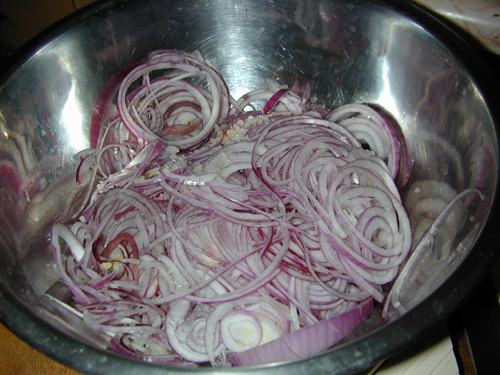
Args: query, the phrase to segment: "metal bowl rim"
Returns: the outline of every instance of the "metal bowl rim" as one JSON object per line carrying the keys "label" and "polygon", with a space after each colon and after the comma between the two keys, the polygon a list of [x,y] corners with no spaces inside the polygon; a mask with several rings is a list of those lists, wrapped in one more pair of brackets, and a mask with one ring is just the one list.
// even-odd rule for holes
{"label": "metal bowl rim", "polygon": [[[314,357],[316,361],[329,361],[333,363],[338,360],[349,364],[338,372],[344,374],[362,370],[424,338],[444,322],[467,299],[486,277],[493,264],[500,255],[495,245],[500,242],[500,233],[494,224],[500,217],[499,187],[497,182],[495,194],[485,226],[474,247],[455,272],[431,295],[416,307],[398,319],[369,334],[362,339]],[[106,353],[75,340],[43,320],[27,308],[4,285],[0,285],[0,321],[10,330],[34,348],[60,362],[81,372],[93,374],[104,374],[118,369],[125,374],[143,370],[149,374],[165,373],[165,367],[129,359],[110,353]],[[377,4],[389,7],[422,27],[451,51],[464,66],[480,90],[494,124],[497,135],[500,128],[500,110],[493,103],[500,102],[499,85],[492,73],[478,54],[462,36],[463,32],[445,20],[416,4],[394,0],[374,0]],[[59,36],[98,12],[111,9],[132,0],[99,0],[65,17],[37,35],[12,55],[4,64],[0,73],[0,87],[25,62],[39,50]],[[307,358],[302,360],[275,366],[236,368],[228,370],[237,373],[276,371],[280,366],[290,370],[294,367],[307,362]],[[354,361],[347,361],[353,351],[364,354],[369,352],[372,356],[366,361]],[[87,363],[97,360],[100,367],[90,369]],[[190,373],[192,370],[179,368],[177,373]],[[199,368],[196,372],[213,372],[208,368]],[[390,339],[390,345],[379,345],[386,338]]]}

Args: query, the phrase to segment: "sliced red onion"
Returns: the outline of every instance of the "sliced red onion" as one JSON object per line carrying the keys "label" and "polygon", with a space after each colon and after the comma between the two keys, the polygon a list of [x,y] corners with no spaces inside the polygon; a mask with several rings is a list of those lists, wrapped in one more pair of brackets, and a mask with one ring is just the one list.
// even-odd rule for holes
{"label": "sliced red onion", "polygon": [[256,346],[261,342],[263,333],[262,330],[262,325],[256,316],[246,311],[234,311],[223,316],[220,323],[221,325],[222,339],[227,349],[233,352],[240,352],[249,347],[252,348]]}
{"label": "sliced red onion", "polygon": [[[192,98],[193,106],[201,106],[202,122],[200,131],[193,136],[182,136],[178,139],[172,138],[164,138],[170,144],[185,149],[201,143],[210,133],[217,122],[222,122],[229,112],[229,93],[226,85],[217,72],[207,65],[199,55],[188,54],[176,51],[164,51],[152,55],[148,61],[132,70],[123,81],[119,90],[117,100],[118,112],[123,122],[134,137],[141,138],[149,142],[162,138],[157,129],[163,129],[166,125],[163,118],[163,111],[167,112],[170,107],[163,109],[161,105],[162,96],[174,92],[181,92]],[[128,89],[132,83],[143,76],[148,82],[146,89],[135,93],[134,97],[127,100]],[[160,79],[149,83],[149,72],[168,69],[174,69],[165,79]],[[158,113],[155,121],[161,124],[158,128],[154,122],[148,125],[145,119],[141,117],[153,105]],[[182,80],[191,77],[204,77],[208,82],[210,91]]]}
{"label": "sliced red onion", "polygon": [[283,95],[284,95],[289,91],[286,89],[282,89],[273,94],[273,95],[269,100],[264,107],[262,111],[263,114],[269,114],[272,110],[277,104]]}
{"label": "sliced red onion", "polygon": [[[179,359],[195,363],[209,362],[214,365],[242,350],[234,363],[245,363],[249,348],[260,353],[270,347],[274,352],[268,361],[281,361],[314,354],[333,345],[370,313],[373,299],[383,302],[382,285],[393,281],[410,250],[411,236],[408,219],[393,179],[398,171],[400,148],[396,147],[394,129],[374,109],[356,104],[342,107],[323,117],[324,110],[307,112],[310,86],[296,83],[291,91],[270,81],[267,89],[253,91],[234,102],[220,74],[206,64],[199,54],[176,51],[158,51],[133,68],[121,81],[117,101],[117,117],[109,120],[96,143],[96,149],[83,152],[77,179],[87,180],[90,175],[99,180],[85,208],[71,229],[56,224],[52,232],[52,244],[58,269],[75,296],[84,320],[90,327],[112,336],[112,350],[148,361],[170,362]],[[242,112],[242,108],[259,99],[268,101],[263,112]],[[71,251],[66,255],[59,241],[63,239]],[[140,345],[151,338],[154,350]],[[360,140],[368,142],[372,151],[363,150]],[[305,344],[318,333],[315,345]],[[205,82],[203,86],[193,83],[192,78]]]}
{"label": "sliced red onion", "polygon": [[351,310],[309,326],[293,332],[280,338],[241,353],[234,353],[229,356],[230,361],[236,365],[241,366],[249,366],[294,360],[307,357],[321,352],[329,348],[348,334],[364,319],[368,317],[372,310],[374,302],[370,299]]}
{"label": "sliced red onion", "polygon": [[102,136],[102,131],[107,127],[108,123],[118,117],[118,113],[116,109],[116,105],[113,100],[123,80],[130,71],[139,65],[145,62],[145,60],[131,63],[113,75],[104,88],[99,97],[94,108],[91,121],[90,136],[90,143],[92,148],[97,148],[99,140]]}
{"label": "sliced red onion", "polygon": [[401,131],[398,124],[394,121],[388,119],[388,114],[384,117],[377,111],[368,105],[360,104],[348,104],[333,110],[325,117],[331,121],[337,122],[341,124],[354,134],[357,139],[364,143],[380,158],[386,161],[393,179],[395,179],[399,172],[401,152],[405,160],[404,170],[402,174],[400,187],[405,185],[409,175],[409,161],[408,150]]}
{"label": "sliced red onion", "polygon": [[21,190],[22,182],[16,170],[15,165],[9,162],[5,161],[0,161],[0,172],[2,176],[4,176],[3,180],[9,185],[11,186],[13,190],[20,194]]}

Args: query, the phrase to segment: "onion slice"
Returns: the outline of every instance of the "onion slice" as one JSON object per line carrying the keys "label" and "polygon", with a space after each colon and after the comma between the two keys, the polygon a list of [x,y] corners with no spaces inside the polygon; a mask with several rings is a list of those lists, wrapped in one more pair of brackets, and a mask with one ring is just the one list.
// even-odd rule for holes
{"label": "onion slice", "polygon": [[353,309],[315,324],[300,329],[277,339],[240,353],[234,353],[229,356],[229,360],[234,364],[240,366],[249,366],[293,360],[313,355],[326,350],[346,336],[350,332],[363,320],[371,313],[373,306],[373,300],[370,298]]}
{"label": "onion slice", "polygon": [[263,114],[267,114],[271,113],[272,110],[277,104],[283,95],[287,93],[289,91],[286,89],[280,89],[280,90],[273,94],[273,95],[269,100],[264,107],[262,112]]}

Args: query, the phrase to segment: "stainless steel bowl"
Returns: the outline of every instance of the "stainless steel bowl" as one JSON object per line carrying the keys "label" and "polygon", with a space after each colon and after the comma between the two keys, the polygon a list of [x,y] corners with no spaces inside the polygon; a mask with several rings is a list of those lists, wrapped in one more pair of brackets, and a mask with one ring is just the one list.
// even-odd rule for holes
{"label": "stainless steel bowl", "polygon": [[[336,0],[171,0],[121,1],[97,2],[72,15],[43,33],[14,56],[0,73],[0,159],[2,176],[0,182],[0,316],[3,323],[31,345],[59,361],[82,372],[92,374],[175,374],[195,372],[211,373],[308,374],[346,374],[363,370],[424,337],[447,318],[481,282],[496,258],[500,233],[495,226],[499,210],[496,201],[499,162],[497,126],[500,89],[475,52],[443,23],[414,5],[400,1]],[[351,102],[371,102],[386,108],[401,124],[412,158],[411,183],[422,180],[440,181],[459,192],[469,187],[479,187],[485,196],[485,201],[469,198],[454,215],[459,223],[449,237],[436,234],[434,247],[425,252],[401,286],[400,302],[403,312],[394,311],[386,322],[377,312],[340,346],[316,356],[293,362],[250,368],[211,369],[203,368],[193,370],[142,363],[106,352],[104,343],[51,300],[50,295],[57,295],[57,275],[47,241],[48,229],[53,222],[71,220],[70,202],[84,194],[86,189],[75,185],[74,173],[77,165],[71,156],[89,146],[89,126],[94,104],[107,81],[117,70],[157,49],[199,50],[211,64],[222,72],[234,96],[263,86],[264,78],[272,78],[283,84],[291,84],[295,75],[311,81],[318,104],[332,107]],[[402,191],[406,196],[419,189]]]}

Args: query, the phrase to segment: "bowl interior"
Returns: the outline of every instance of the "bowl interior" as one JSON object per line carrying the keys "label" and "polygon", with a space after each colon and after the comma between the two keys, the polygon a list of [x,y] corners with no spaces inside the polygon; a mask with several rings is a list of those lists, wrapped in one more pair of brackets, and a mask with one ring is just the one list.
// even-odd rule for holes
{"label": "bowl interior", "polygon": [[[271,0],[185,1],[151,0],[145,2],[117,1],[95,4],[49,30],[17,56],[5,72],[0,89],[0,159],[2,175],[0,205],[0,279],[5,290],[33,314],[76,340],[75,346],[84,350],[103,349],[107,346],[100,336],[88,331],[78,320],[55,304],[48,295],[65,297],[67,291],[60,284],[47,238],[49,227],[56,221],[70,221],[75,213],[67,211],[70,203],[81,198],[87,187],[76,185],[74,154],[90,146],[89,127],[96,100],[111,76],[122,68],[158,49],[198,50],[212,66],[220,71],[235,99],[251,90],[263,87],[265,78],[290,86],[296,76],[311,82],[314,103],[331,108],[351,102],[373,103],[386,109],[401,125],[411,156],[411,174],[409,182],[402,191],[408,209],[423,201],[410,217],[415,230],[424,215],[436,214],[436,199],[447,200],[465,189],[475,187],[481,190],[484,200],[471,193],[454,206],[444,224],[439,228],[401,284],[398,297],[402,309],[392,311],[389,325],[376,314],[339,348],[317,358],[315,364],[343,373],[368,366],[410,340],[391,345],[390,335],[380,336],[389,343],[389,349],[374,352],[364,348],[359,339],[377,335],[382,327],[399,324],[403,316],[412,312],[455,273],[473,247],[482,231],[495,195],[498,176],[498,153],[497,136],[491,110],[486,102],[484,85],[479,85],[477,68],[471,65],[470,50],[441,24],[412,6],[360,0],[286,1]],[[441,312],[429,311],[417,325],[424,329],[441,316]],[[309,364],[289,364],[298,373],[310,373]],[[477,275],[487,268],[484,262],[471,266]],[[84,365],[72,358],[70,365],[85,371]],[[364,358],[355,360],[354,350],[361,350]],[[454,304],[447,304],[440,311],[452,311]]]}

